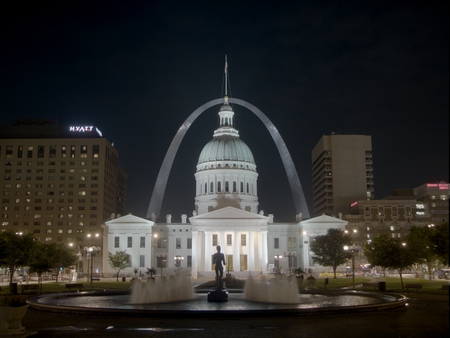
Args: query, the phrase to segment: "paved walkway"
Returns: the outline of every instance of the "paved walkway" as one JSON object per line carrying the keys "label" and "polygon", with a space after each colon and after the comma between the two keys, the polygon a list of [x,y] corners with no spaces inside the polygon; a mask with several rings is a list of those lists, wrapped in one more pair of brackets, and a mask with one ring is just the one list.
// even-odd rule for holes
{"label": "paved walkway", "polygon": [[408,337],[449,337],[449,295],[430,295],[412,292],[407,295],[411,298],[408,308],[387,311],[359,314],[289,317],[274,316],[269,318],[221,319],[173,318],[117,317],[51,314],[44,313],[29,309],[21,322],[27,330],[38,331],[33,337],[77,337],[86,336],[90,338],[99,337],[181,337],[284,337],[344,337],[348,338],[357,337],[373,338]]}

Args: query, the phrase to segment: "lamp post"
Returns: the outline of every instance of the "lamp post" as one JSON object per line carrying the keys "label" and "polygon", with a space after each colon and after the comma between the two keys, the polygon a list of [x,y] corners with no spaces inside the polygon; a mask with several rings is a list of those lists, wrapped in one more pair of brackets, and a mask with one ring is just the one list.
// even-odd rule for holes
{"label": "lamp post", "polygon": [[297,252],[284,252],[284,257],[288,257],[289,270],[289,274],[291,277],[292,273],[291,275],[292,269],[292,261],[293,257],[296,257]]}
{"label": "lamp post", "polygon": [[184,257],[182,256],[176,256],[174,257],[175,265],[177,268],[181,267],[181,263],[184,259]]}
{"label": "lamp post", "polygon": [[158,254],[156,255],[157,259],[159,258],[160,260],[159,264],[160,262],[161,274],[161,278],[162,276],[163,267],[166,267],[167,255],[167,254],[163,253],[165,254]]}
{"label": "lamp post", "polygon": [[352,255],[352,281],[353,289],[355,289],[355,262],[354,257],[355,253],[359,253],[360,247],[355,245],[348,246],[346,245],[343,247],[345,251],[350,251]]}
{"label": "lamp post", "polygon": [[99,247],[92,246],[90,247],[84,247],[85,252],[86,251],[88,263],[88,280],[89,278],[89,260],[90,262],[90,287],[92,291],[92,287],[93,269],[93,257],[95,257],[95,253],[101,250],[101,248]]}
{"label": "lamp post", "polygon": [[[153,235],[152,246],[152,250],[150,260],[151,260],[150,263],[151,268],[153,268],[153,257],[156,257],[155,253],[157,245],[157,239],[158,235],[156,234]],[[156,271],[155,269],[155,273],[156,275]]]}
{"label": "lamp post", "polygon": [[279,255],[275,255],[274,257],[275,261],[275,269],[276,269],[279,274],[280,272],[279,260],[282,259],[283,256]]}

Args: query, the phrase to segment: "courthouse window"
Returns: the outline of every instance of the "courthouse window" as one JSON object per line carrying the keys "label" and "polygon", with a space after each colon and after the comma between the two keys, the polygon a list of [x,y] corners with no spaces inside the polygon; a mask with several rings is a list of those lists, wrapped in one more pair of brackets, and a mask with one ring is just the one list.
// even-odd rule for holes
{"label": "courthouse window", "polygon": [[289,237],[288,240],[288,247],[291,248],[296,248],[297,246],[297,238],[295,237]]}
{"label": "courthouse window", "polygon": [[241,246],[246,246],[246,234],[241,234]]}
{"label": "courthouse window", "polygon": [[279,249],[279,238],[274,238],[274,247],[275,249]]}

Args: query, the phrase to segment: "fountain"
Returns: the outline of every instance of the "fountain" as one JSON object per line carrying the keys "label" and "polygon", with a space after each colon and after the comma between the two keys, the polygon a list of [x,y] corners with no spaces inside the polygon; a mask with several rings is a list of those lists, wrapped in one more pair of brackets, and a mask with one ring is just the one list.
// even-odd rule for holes
{"label": "fountain", "polygon": [[249,277],[244,292],[237,290],[230,290],[229,301],[213,302],[208,301],[207,290],[193,292],[191,280],[186,273],[168,279],[162,278],[145,282],[133,281],[132,291],[89,291],[74,293],[49,294],[32,298],[26,301],[31,308],[48,312],[69,313],[85,313],[83,314],[133,316],[137,315],[159,317],[181,316],[188,317],[214,317],[272,316],[276,311],[277,316],[353,312],[365,312],[369,311],[404,307],[406,302],[407,298],[401,295],[360,291],[340,290],[303,290],[299,293],[295,280],[288,277],[266,278],[262,275],[257,278]]}
{"label": "fountain", "polygon": [[141,280],[136,279],[132,281],[131,303],[134,304],[168,303],[169,302],[186,301],[194,298],[194,292],[189,274],[186,272],[179,271],[176,275],[169,278],[164,277],[157,279],[151,278],[150,277],[146,283],[142,283]]}
{"label": "fountain", "polygon": [[250,274],[247,280],[244,292],[244,300],[267,303],[277,303],[294,304],[299,303],[299,291],[296,279],[291,276],[284,276],[278,275],[274,278],[268,279],[264,276],[261,273],[255,280]]}

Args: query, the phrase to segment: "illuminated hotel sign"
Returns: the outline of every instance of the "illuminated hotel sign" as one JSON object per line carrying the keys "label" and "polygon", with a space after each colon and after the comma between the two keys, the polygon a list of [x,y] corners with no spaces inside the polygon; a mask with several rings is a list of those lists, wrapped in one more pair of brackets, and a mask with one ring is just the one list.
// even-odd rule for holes
{"label": "illuminated hotel sign", "polygon": [[97,128],[93,126],[70,126],[69,129],[70,132],[84,133],[87,132],[97,132],[102,138],[102,134],[101,131]]}
{"label": "illuminated hotel sign", "polygon": [[427,184],[427,188],[438,188],[440,190],[448,190],[449,188],[449,187],[448,183],[434,183],[432,184]]}

